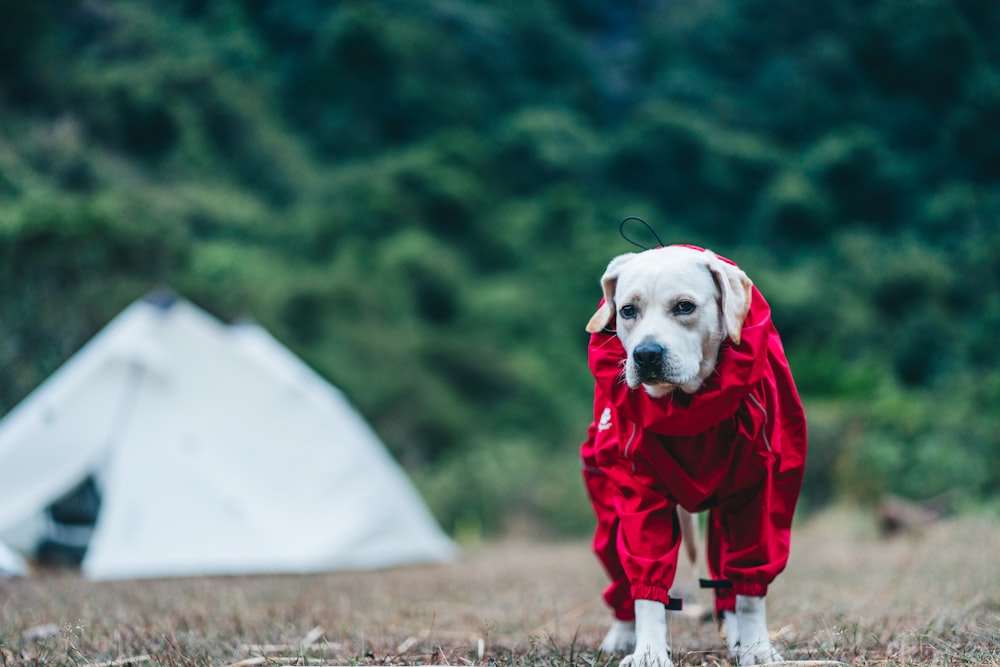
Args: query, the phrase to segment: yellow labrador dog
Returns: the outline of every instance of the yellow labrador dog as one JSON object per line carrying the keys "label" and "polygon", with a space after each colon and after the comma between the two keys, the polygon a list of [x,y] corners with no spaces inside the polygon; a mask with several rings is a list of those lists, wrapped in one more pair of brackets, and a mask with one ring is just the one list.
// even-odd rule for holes
{"label": "yellow labrador dog", "polygon": [[[676,567],[680,529],[689,538],[696,532],[689,511],[710,510],[708,568],[724,590],[715,605],[724,623],[731,657],[741,665],[783,661],[768,638],[765,605],[766,588],[787,562],[788,537],[805,459],[805,418],[767,304],[742,269],[710,252],[689,246],[670,246],[613,258],[601,279],[604,301],[586,327],[592,336],[589,360],[599,388],[609,400],[618,435],[606,474],[616,480],[619,542],[628,546],[617,554],[631,582],[635,604],[634,635],[629,623],[617,622],[605,641],[605,648],[633,645],[635,650],[621,664],[633,667],[668,667],[672,665],[667,638],[666,602]],[[677,511],[679,521],[667,519],[669,510]]]}
{"label": "yellow labrador dog", "polygon": [[617,334],[628,353],[625,365],[625,380],[632,390],[642,386],[650,396],[659,397],[678,389],[687,393],[695,393],[714,370],[722,342],[728,334],[738,343],[742,325],[750,306],[752,282],[742,270],[721,260],[711,252],[696,250],[687,246],[670,246],[649,251],[618,256],[610,262],[601,280],[605,301],[588,323],[587,332],[599,332],[612,321],[615,307],[619,309]]}

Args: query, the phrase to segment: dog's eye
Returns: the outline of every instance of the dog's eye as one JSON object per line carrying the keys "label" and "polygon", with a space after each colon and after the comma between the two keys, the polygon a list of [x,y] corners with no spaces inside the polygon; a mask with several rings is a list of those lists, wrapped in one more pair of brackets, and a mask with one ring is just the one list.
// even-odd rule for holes
{"label": "dog's eye", "polygon": [[677,303],[674,307],[673,312],[676,315],[684,315],[691,314],[696,309],[696,305],[692,301],[682,300]]}
{"label": "dog's eye", "polygon": [[635,306],[631,304],[626,304],[619,309],[619,314],[622,318],[627,319],[631,319],[635,318],[637,314],[637,310]]}

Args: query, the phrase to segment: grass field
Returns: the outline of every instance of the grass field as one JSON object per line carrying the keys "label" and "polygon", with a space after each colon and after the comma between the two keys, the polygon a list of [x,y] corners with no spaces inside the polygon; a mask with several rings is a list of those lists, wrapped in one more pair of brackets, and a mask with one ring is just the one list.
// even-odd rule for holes
{"label": "grass field", "polygon": [[[95,583],[67,573],[0,582],[0,665],[97,665],[366,664],[375,665],[428,664],[568,667],[572,665],[613,665],[618,658],[599,655],[595,649],[610,618],[599,597],[605,580],[586,543],[508,541],[467,547],[462,561],[451,565],[411,567],[379,572]],[[800,525],[794,536],[792,561],[769,596],[769,622],[787,659],[833,659],[856,665],[1000,665],[1000,520],[967,516],[936,524],[921,533],[885,540],[876,537],[873,522],[859,514],[828,512]],[[728,665],[715,624],[683,616],[670,623],[675,661],[681,665]]]}

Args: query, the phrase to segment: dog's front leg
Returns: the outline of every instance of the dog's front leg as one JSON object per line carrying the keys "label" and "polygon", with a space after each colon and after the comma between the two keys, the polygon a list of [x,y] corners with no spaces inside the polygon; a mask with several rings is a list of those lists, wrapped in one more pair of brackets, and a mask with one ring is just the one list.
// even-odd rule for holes
{"label": "dog's front leg", "polygon": [[629,652],[635,648],[636,639],[635,622],[616,619],[600,645],[600,649],[603,653],[610,654],[621,654]]}
{"label": "dog's front leg", "polygon": [[737,595],[735,612],[725,612],[724,617],[728,643],[731,656],[740,666],[782,662],[783,658],[776,650],[771,643],[767,629],[765,597]]}
{"label": "dog's front leg", "polygon": [[636,641],[634,653],[622,660],[621,667],[674,667],[670,657],[670,650],[667,644],[667,617],[665,605],[659,602],[648,600],[636,600],[635,605],[636,623],[635,621]]}

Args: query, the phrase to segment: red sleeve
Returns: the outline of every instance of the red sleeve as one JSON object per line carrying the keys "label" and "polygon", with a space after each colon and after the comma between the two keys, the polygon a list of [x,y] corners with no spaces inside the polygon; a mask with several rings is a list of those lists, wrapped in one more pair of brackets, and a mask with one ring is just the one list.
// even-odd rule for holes
{"label": "red sleeve", "polygon": [[617,550],[630,585],[633,599],[654,600],[668,605],[671,599],[669,592],[675,578],[681,535],[674,504],[656,485],[655,479],[638,480],[633,478],[617,497],[617,509],[619,520],[619,529],[617,535]]}

